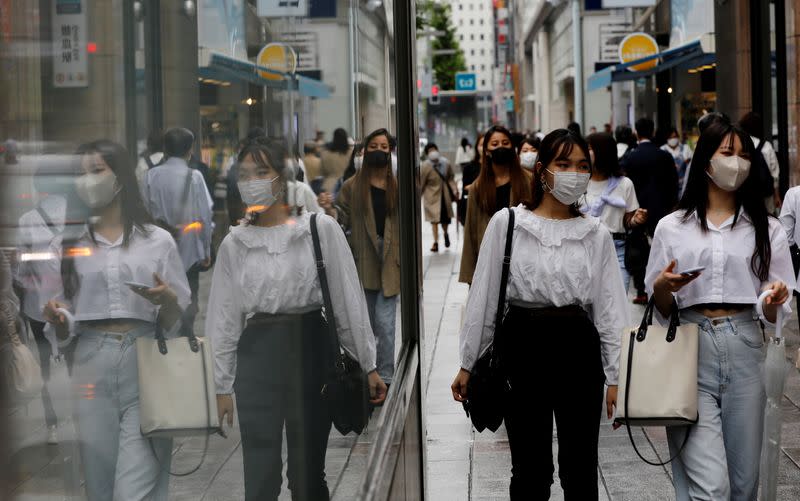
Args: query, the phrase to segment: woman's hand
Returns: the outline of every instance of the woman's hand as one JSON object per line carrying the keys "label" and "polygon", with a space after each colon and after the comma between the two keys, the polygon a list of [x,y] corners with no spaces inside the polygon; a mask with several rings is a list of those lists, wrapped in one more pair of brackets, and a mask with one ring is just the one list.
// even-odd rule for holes
{"label": "woman's hand", "polygon": [[223,422],[225,421],[227,415],[227,421],[228,427],[232,427],[233,423],[234,406],[231,394],[217,394],[216,397],[217,401],[219,424],[222,436],[228,438],[224,432]]}
{"label": "woman's hand", "polygon": [[646,209],[640,208],[633,212],[629,222],[629,227],[631,228],[640,226],[646,223],[648,218],[648,213]]}
{"label": "woman's hand", "polygon": [[607,411],[607,415],[608,419],[612,418],[614,414],[614,410],[617,404],[618,386],[616,385],[609,385],[607,389],[606,400]]}
{"label": "woman's hand", "polygon": [[461,368],[457,374],[451,386],[451,390],[455,401],[462,402],[466,401],[468,397],[467,392],[467,388],[471,373],[465,369]]}
{"label": "woman's hand", "polygon": [[66,309],[69,307],[64,303],[54,300],[49,300],[46,304],[43,310],[43,314],[47,322],[52,324],[55,327],[56,335],[59,339],[63,340],[70,336],[67,330],[68,326],[66,316],[62,313],[55,310]]}
{"label": "woman's hand", "polygon": [[763,311],[764,315],[770,323],[775,323],[777,319],[778,309],[788,300],[790,296],[788,288],[786,284],[780,281],[775,281],[763,290],[772,290],[772,293],[764,300]]}
{"label": "woman's hand", "polygon": [[385,401],[387,394],[387,386],[378,374],[376,370],[374,370],[368,374],[368,378],[370,394],[370,403],[374,405],[380,405]]}
{"label": "woman's hand", "polygon": [[653,286],[655,299],[655,304],[660,313],[665,316],[669,316],[671,311],[673,299],[673,294],[679,291],[685,286],[700,276],[701,272],[684,275],[674,273],[677,262],[673,259],[669,264],[659,275],[656,279]]}
{"label": "woman's hand", "polygon": [[177,295],[161,277],[158,273],[153,273],[153,278],[156,285],[154,287],[147,289],[141,289],[131,288],[135,293],[143,297],[153,304],[156,305],[162,305],[177,304]]}

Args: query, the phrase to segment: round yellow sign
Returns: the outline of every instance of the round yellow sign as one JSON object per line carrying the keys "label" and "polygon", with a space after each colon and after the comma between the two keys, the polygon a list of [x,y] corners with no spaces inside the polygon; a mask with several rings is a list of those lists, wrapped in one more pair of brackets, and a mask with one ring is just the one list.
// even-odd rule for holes
{"label": "round yellow sign", "polygon": [[[289,45],[282,43],[270,43],[261,49],[257,57],[256,64],[259,66],[283,73],[294,73],[296,69],[297,59],[295,52]],[[261,77],[268,80],[283,80],[282,76],[264,71],[259,70],[258,72]]]}
{"label": "round yellow sign", "polygon": [[[659,50],[657,42],[651,35],[644,33],[633,33],[626,36],[619,45],[619,50],[620,62],[625,63],[630,62],[642,58],[658,54]],[[647,61],[627,68],[631,71],[644,71],[652,69],[656,67],[658,63],[658,57]]]}

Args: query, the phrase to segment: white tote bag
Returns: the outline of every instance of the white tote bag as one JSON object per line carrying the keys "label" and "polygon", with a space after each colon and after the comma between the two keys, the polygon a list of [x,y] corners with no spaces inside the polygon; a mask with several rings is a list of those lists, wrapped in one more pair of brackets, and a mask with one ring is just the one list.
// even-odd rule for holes
{"label": "white tote bag", "polygon": [[698,324],[680,324],[677,305],[673,302],[669,326],[665,327],[652,324],[654,301],[652,298],[646,309],[640,326],[623,330],[622,339],[616,423],[627,425],[630,440],[640,458],[649,464],[662,465],[669,463],[673,458],[664,463],[654,463],[642,457],[633,441],[630,426],[688,426],[698,422],[698,390],[697,381],[698,359]]}
{"label": "white tote bag", "polygon": [[141,433],[147,437],[207,436],[220,430],[218,417],[210,346],[205,339],[193,335],[166,340],[159,332],[155,338],[141,337],[136,340],[137,347]]}

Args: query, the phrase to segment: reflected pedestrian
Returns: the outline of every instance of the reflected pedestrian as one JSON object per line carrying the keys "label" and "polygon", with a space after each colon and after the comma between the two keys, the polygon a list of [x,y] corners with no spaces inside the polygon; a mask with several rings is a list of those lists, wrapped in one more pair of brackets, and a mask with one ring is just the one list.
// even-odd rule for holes
{"label": "reflected pedestrian", "polygon": [[455,162],[463,171],[464,167],[470,162],[471,162],[474,156],[473,149],[469,142],[468,137],[462,137],[460,148],[457,148]]}
{"label": "reflected pedestrian", "polygon": [[[213,340],[217,400],[220,422],[233,423],[234,404],[232,396],[235,391],[241,431],[246,500],[277,499],[281,490],[283,464],[281,455],[285,423],[288,454],[288,480],[293,499],[328,500],[329,494],[325,474],[325,457],[331,422],[330,411],[321,393],[334,362],[329,335],[322,313],[323,300],[313,248],[308,211],[292,219],[286,205],[283,148],[271,143],[252,143],[239,154],[239,189],[249,212],[249,223],[234,227],[221,244],[212,282],[205,333]],[[336,221],[328,216],[317,215],[320,239],[341,346],[368,374],[372,402],[379,405],[385,398],[386,387],[376,372],[375,338],[370,328],[367,306],[351,253],[344,235]]]}
{"label": "reflected pedestrian", "polygon": [[371,325],[376,338],[378,373],[387,386],[392,383],[395,365],[395,331],[397,302],[400,291],[400,238],[397,212],[398,192],[397,181],[391,167],[391,152],[390,133],[385,129],[378,129],[364,139],[365,150],[362,167],[342,187],[336,200],[338,219],[344,229],[354,256],[359,278],[364,289]]}
{"label": "reflected pedestrian", "polygon": [[470,187],[477,178],[480,172],[483,152],[483,134],[478,134],[473,151],[473,157],[471,161],[462,167],[462,186],[461,197],[458,202],[457,207],[457,217],[460,224],[465,225],[469,192]]}
{"label": "reflected pedestrian", "polygon": [[[68,345],[73,352],[74,364],[72,377],[76,395],[77,428],[87,496],[90,501],[132,499],[167,500],[172,439],[147,438],[140,434],[138,368],[135,340],[142,336],[154,337],[157,327],[171,333],[178,327],[182,309],[189,304],[190,292],[178,250],[169,233],[152,224],[141,200],[134,171],[127,151],[117,143],[101,140],[79,147],[81,170],[75,182],[77,194],[92,214],[86,229],[76,241],[64,242],[62,271],[63,295],[46,303],[44,316],[54,327],[61,345]],[[76,322],[74,331],[69,330],[66,317],[59,309],[69,309]],[[148,288],[132,287],[126,283],[146,284]]]}
{"label": "reflected pedestrian", "polygon": [[662,145],[661,149],[671,155],[674,161],[676,170],[678,174],[679,186],[682,186],[684,177],[691,161],[693,152],[689,146],[681,142],[680,135],[675,127],[672,127],[666,140],[666,144]]}

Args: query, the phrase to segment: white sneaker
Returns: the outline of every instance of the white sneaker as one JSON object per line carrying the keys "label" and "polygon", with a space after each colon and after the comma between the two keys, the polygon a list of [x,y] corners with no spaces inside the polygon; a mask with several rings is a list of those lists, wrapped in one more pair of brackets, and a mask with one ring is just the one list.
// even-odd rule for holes
{"label": "white sneaker", "polygon": [[52,445],[56,445],[59,443],[57,427],[58,426],[52,425],[48,427],[47,440],[47,444]]}

